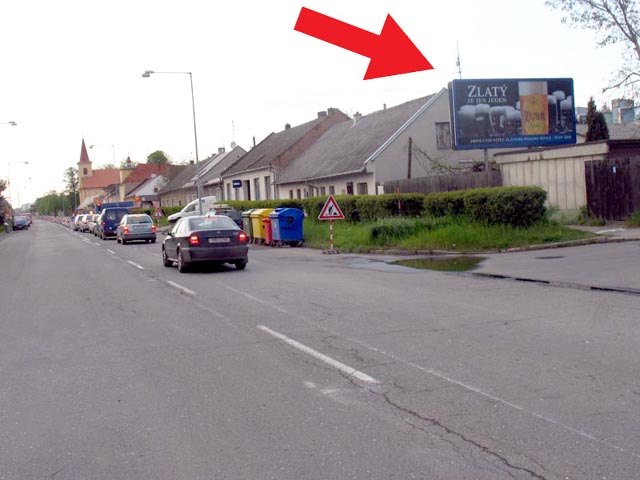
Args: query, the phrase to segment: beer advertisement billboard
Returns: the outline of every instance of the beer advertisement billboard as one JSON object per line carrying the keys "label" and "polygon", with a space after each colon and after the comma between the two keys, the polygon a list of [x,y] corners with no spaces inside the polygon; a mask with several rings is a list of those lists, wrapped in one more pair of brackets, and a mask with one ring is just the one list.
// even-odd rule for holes
{"label": "beer advertisement billboard", "polygon": [[549,146],[576,143],[575,108],[573,101],[573,78],[559,78],[543,79],[498,79],[454,80],[449,86],[452,126],[455,149],[512,148],[516,147]]}

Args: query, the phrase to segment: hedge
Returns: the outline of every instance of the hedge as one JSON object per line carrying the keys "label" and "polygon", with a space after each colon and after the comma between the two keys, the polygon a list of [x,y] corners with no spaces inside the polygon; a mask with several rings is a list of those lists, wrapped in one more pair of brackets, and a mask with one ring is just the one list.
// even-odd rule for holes
{"label": "hedge", "polygon": [[548,194],[540,187],[500,187],[470,190],[466,193],[464,198],[466,211],[475,221],[493,224],[509,224],[517,227],[530,225],[542,219],[545,212],[545,202]]}
{"label": "hedge", "polygon": [[464,197],[467,191],[465,190],[461,190],[457,191],[447,192],[429,194],[424,200],[424,209],[426,214],[434,217],[462,215],[465,209],[464,201]]}
{"label": "hedge", "polygon": [[538,187],[495,187],[431,194],[425,198],[425,212],[429,215],[435,216],[458,215],[468,215],[472,221],[490,224],[509,224],[515,226],[528,226],[543,218],[545,210],[546,192]]}

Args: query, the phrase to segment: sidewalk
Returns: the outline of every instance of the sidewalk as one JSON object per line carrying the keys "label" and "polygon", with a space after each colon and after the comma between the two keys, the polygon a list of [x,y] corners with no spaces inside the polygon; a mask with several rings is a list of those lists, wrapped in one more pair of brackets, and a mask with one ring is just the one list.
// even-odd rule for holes
{"label": "sidewalk", "polygon": [[595,239],[519,249],[505,253],[481,255],[487,258],[473,273],[475,275],[539,283],[549,285],[594,290],[615,291],[640,295],[640,228],[627,228],[622,224],[615,224],[602,227],[571,227],[597,234]]}

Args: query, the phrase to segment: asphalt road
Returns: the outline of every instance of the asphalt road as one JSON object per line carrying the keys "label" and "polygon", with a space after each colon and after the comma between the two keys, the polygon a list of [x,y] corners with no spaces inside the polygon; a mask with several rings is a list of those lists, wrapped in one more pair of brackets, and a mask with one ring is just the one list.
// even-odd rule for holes
{"label": "asphalt road", "polygon": [[120,245],[38,220],[29,231],[11,233],[0,241],[0,328],[0,479],[155,479],[472,479],[637,479],[640,468],[640,332],[640,296],[440,273],[388,265],[384,256],[326,255],[308,249],[252,247],[245,272],[229,267],[199,269],[186,275],[162,266],[159,244]]}

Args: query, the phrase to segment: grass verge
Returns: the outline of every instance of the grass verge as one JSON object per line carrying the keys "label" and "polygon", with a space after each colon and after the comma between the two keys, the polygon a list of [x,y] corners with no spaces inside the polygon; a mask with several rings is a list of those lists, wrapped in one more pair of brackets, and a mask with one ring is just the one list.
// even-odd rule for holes
{"label": "grass verge", "polygon": [[[366,223],[334,222],[334,239],[335,247],[344,252],[360,253],[380,249],[397,249],[410,251],[427,250],[425,251],[442,250],[464,252],[480,252],[583,239],[593,237],[590,233],[568,228],[557,223],[544,220],[529,227],[518,228],[506,225],[485,225],[473,223],[463,218],[457,217],[427,218],[413,219],[392,218]],[[306,219],[304,226],[305,245],[314,248],[321,248],[325,249],[329,247],[329,223]]]}

